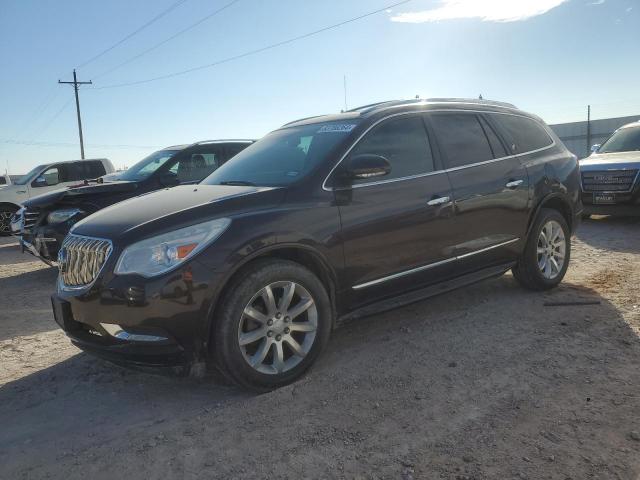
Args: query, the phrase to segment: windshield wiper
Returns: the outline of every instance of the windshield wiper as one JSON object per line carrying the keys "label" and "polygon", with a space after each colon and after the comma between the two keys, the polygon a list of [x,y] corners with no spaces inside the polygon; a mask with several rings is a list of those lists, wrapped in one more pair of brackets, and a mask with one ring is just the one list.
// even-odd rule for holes
{"label": "windshield wiper", "polygon": [[223,181],[219,183],[220,185],[239,186],[255,186],[257,185],[251,182],[239,180],[232,180],[230,181]]}

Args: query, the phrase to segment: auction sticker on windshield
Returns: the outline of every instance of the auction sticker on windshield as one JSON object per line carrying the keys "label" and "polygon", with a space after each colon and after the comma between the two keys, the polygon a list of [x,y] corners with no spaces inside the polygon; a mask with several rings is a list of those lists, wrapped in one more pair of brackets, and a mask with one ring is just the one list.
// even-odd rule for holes
{"label": "auction sticker on windshield", "polygon": [[356,126],[356,124],[328,124],[330,125],[325,125],[320,128],[317,133],[347,133],[352,131]]}

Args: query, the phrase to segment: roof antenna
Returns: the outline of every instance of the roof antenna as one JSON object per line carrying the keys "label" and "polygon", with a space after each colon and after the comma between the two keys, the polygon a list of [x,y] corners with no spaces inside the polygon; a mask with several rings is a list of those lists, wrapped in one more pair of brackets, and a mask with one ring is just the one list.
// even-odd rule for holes
{"label": "roof antenna", "polygon": [[347,100],[347,78],[345,73],[343,76],[344,100],[344,109],[345,113],[348,109]]}
{"label": "roof antenna", "polygon": [[483,100],[483,97],[481,93],[478,98],[479,100]]}

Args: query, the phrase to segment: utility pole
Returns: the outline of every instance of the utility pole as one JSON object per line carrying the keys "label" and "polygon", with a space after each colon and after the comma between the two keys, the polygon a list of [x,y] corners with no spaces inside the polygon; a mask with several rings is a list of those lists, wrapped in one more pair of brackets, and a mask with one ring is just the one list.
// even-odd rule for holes
{"label": "utility pole", "polygon": [[90,81],[81,82],[77,81],[76,71],[74,68],[73,73],[73,82],[68,82],[58,81],[59,84],[69,84],[74,86],[77,115],[78,126],[80,143],[81,155],[81,159],[85,160],[82,127],[80,110],[79,97],[78,95],[79,85],[88,84],[92,84],[92,82]]}
{"label": "utility pole", "polygon": [[586,156],[590,156],[589,155],[591,151],[591,127],[590,123],[591,119],[591,107],[592,106],[588,105],[587,114],[587,143]]}

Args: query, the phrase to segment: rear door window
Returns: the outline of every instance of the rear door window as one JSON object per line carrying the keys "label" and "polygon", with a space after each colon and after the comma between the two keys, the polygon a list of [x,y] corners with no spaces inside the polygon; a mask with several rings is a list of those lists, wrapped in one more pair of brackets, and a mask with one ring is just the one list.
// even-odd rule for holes
{"label": "rear door window", "polygon": [[519,153],[523,153],[536,150],[547,147],[554,142],[543,126],[534,120],[523,116],[502,114],[492,114],[492,118],[496,120],[514,142],[516,149]]}
{"label": "rear door window", "polygon": [[428,115],[442,153],[446,159],[448,168],[455,168],[490,160],[495,158],[488,139],[477,115],[472,113],[437,113]]}
{"label": "rear door window", "polygon": [[[412,115],[388,120],[371,130],[355,147],[350,153],[349,158],[363,154],[373,154],[385,157],[391,163],[391,173],[383,178],[383,181],[427,173],[434,171],[434,161],[424,123],[422,117],[418,115]],[[354,180],[354,184],[371,182],[371,180],[363,179]]]}
{"label": "rear door window", "polygon": [[64,179],[59,180],[62,182],[68,182],[81,181],[87,178],[86,175],[85,162],[74,162],[72,163],[68,163],[61,166],[60,165],[61,175]]}
{"label": "rear door window", "polygon": [[90,179],[94,179],[102,176],[106,174],[106,169],[101,161],[90,161],[86,162],[87,166],[87,176],[86,178]]}
{"label": "rear door window", "polygon": [[199,182],[215,171],[221,165],[221,157],[219,149],[181,155],[177,162],[168,170],[176,175],[180,183]]}
{"label": "rear door window", "polygon": [[233,144],[225,146],[225,154],[222,160],[222,164],[223,163],[232,158],[250,145],[250,142],[245,144]]}
{"label": "rear door window", "polygon": [[479,119],[485,133],[489,141],[491,149],[495,158],[499,158],[507,156],[508,154],[503,144],[495,132],[492,126],[482,116],[478,116]]}

